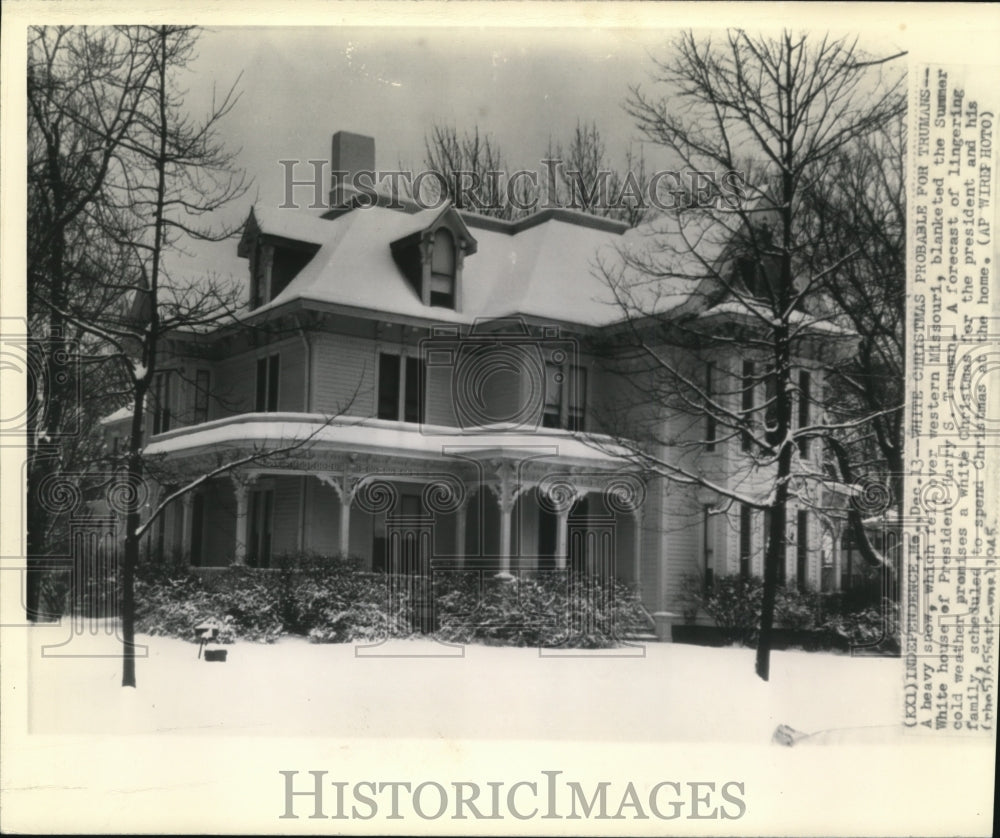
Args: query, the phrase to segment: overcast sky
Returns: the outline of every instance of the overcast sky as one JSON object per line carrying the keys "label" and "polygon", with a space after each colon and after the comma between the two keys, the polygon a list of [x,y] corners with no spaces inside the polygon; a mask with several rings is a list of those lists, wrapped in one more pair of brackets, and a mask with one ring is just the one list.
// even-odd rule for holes
{"label": "overcast sky", "polygon": [[[613,29],[605,28],[541,29],[316,26],[272,28],[216,28],[202,31],[197,58],[181,80],[194,115],[206,113],[213,85],[225,90],[237,80],[241,99],[222,125],[221,136],[232,149],[240,149],[238,162],[255,181],[251,193],[224,213],[229,224],[241,221],[255,200],[273,207],[284,202],[284,171],[278,160],[301,159],[298,178],[310,177],[309,159],[329,160],[331,134],[342,129],[375,137],[377,169],[422,168],[425,136],[435,124],[455,125],[460,133],[477,126],[498,141],[510,166],[539,169],[550,138],[567,143],[579,119],[597,123],[613,165],[623,166],[626,149],[642,150],[650,167],[669,168],[671,162],[662,149],[642,145],[634,124],[621,108],[631,85],[640,84],[649,91],[655,67],[653,57],[668,58],[673,31],[653,28]],[[211,256],[233,265],[235,246]],[[872,47],[877,52],[897,51],[900,46],[882,41]],[[299,202],[309,201],[309,189],[295,192]]]}
{"label": "overcast sky", "polygon": [[637,132],[621,108],[630,84],[647,83],[653,66],[648,52],[664,55],[669,33],[637,30],[566,30],[402,29],[340,27],[299,29],[216,29],[203,32],[189,82],[192,108],[197,112],[212,81],[221,86],[231,83],[240,75],[241,101],[225,123],[225,136],[243,149],[239,160],[255,178],[261,201],[281,203],[283,176],[278,159],[329,159],[331,133],[343,129],[375,137],[378,168],[422,164],[425,135],[436,122],[454,125],[461,131],[476,125],[497,138],[510,164],[538,167],[549,138],[568,140],[579,118],[597,121],[610,153],[621,159]]}
{"label": "overcast sky", "polygon": [[[422,167],[425,134],[437,123],[456,126],[460,133],[477,125],[498,141],[510,166],[538,168],[550,138],[567,142],[579,119],[596,121],[612,159],[622,166],[627,147],[640,148],[636,128],[621,107],[631,84],[648,84],[654,67],[650,55],[666,56],[670,32],[651,30],[535,30],[448,28],[293,27],[289,28],[215,28],[201,33],[195,62],[180,80],[194,115],[207,112],[213,85],[221,91],[237,81],[242,98],[221,125],[220,135],[231,149],[239,149],[238,162],[255,181],[250,193],[226,212],[228,222],[242,220],[255,200],[274,207],[284,200],[284,171],[277,161],[285,159],[329,159],[331,134],[342,129],[375,137],[377,168]],[[222,249],[212,248],[218,271],[233,266],[234,244]],[[295,192],[297,201],[309,200],[309,189]],[[311,175],[305,162],[296,172],[303,179]],[[663,156],[653,149],[646,156]]]}

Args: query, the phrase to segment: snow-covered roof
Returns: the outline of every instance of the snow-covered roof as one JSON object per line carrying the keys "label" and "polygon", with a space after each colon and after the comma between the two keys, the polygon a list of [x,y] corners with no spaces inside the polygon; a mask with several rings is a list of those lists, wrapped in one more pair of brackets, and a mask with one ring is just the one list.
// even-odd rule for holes
{"label": "snow-covered roof", "polygon": [[321,245],[329,238],[330,230],[328,223],[319,216],[293,209],[282,209],[257,204],[251,211],[251,217],[260,229],[272,235],[309,243]]}
{"label": "snow-covered roof", "polygon": [[332,450],[356,453],[374,453],[423,458],[440,459],[443,452],[460,445],[463,456],[502,451],[507,454],[521,450],[534,454],[551,439],[553,449],[557,449],[560,461],[577,461],[608,466],[620,465],[622,460],[611,443],[599,448],[559,431],[540,429],[524,432],[506,432],[466,434],[459,429],[442,426],[416,425],[377,419],[349,420],[338,418],[330,422],[315,414],[282,413],[278,414],[247,414],[171,431],[154,438],[143,450],[146,456],[187,455],[227,447],[239,448],[248,447],[265,453],[270,446],[286,448],[301,441],[303,450]]}
{"label": "snow-covered roof", "polygon": [[[274,300],[256,311],[271,309],[297,299],[444,322],[471,323],[480,319],[524,315],[592,326],[618,322],[625,317],[602,270],[623,267],[621,252],[640,254],[655,250],[662,255],[664,235],[679,240],[678,255],[685,251],[676,226],[664,221],[635,230],[566,210],[544,212],[526,221],[505,224],[465,217],[479,247],[465,258],[462,273],[462,311],[426,307],[393,258],[391,243],[430,227],[443,212],[440,208],[411,213],[378,206],[357,209],[326,219],[302,211],[254,209],[253,219],[263,233],[320,244],[318,253]],[[664,311],[688,300],[695,285],[682,274],[705,271],[690,255],[684,264],[678,264],[672,277],[661,271],[655,284],[635,283],[642,301]],[[721,252],[721,245],[709,242],[701,232],[702,257],[710,261]]]}
{"label": "snow-covered roof", "polygon": [[133,405],[126,405],[99,420],[99,424],[104,425],[114,424],[131,418],[133,414]]}

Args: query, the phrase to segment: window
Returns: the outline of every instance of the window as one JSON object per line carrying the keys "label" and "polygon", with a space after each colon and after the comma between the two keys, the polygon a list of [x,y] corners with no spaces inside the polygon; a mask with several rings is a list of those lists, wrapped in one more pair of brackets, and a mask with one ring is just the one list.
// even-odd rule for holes
{"label": "window", "polygon": [[765,290],[762,274],[757,263],[753,259],[746,257],[740,257],[737,262],[737,271],[740,282],[746,294],[754,298],[759,298],[764,296]]}
{"label": "window", "polygon": [[194,423],[199,424],[207,421],[208,417],[210,377],[208,370],[200,369],[196,371],[195,383],[194,406]]}
{"label": "window", "polygon": [[264,358],[258,359],[256,373],[256,401],[255,408],[256,412],[276,412],[278,408],[279,364],[279,355],[273,355]]}
{"label": "window", "polygon": [[385,353],[379,355],[379,373],[377,411],[377,418],[415,423],[424,421],[424,402],[423,391],[426,374],[425,364],[418,358]]}
{"label": "window", "polygon": [[171,396],[171,374],[166,371],[157,374],[154,381],[153,392],[153,435],[170,430],[171,418],[170,404]]}
{"label": "window", "polygon": [[853,587],[855,563],[854,559],[857,552],[859,552],[852,533],[849,527],[843,533],[841,540],[841,573],[840,586],[841,590],[848,590]]}
{"label": "window", "polygon": [[705,390],[706,412],[706,426],[705,431],[706,451],[711,452],[715,450],[715,444],[717,433],[717,424],[712,405],[714,393],[714,362],[708,362],[706,366],[704,389]]}
{"label": "window", "polygon": [[[799,375],[798,425],[800,429],[807,427],[810,423],[811,381],[810,371],[802,370]],[[801,437],[798,441],[799,455],[803,458],[808,458],[810,439]]]}
{"label": "window", "polygon": [[270,567],[273,502],[273,491],[269,489],[250,491],[249,498],[249,542],[247,546],[247,562],[249,566],[263,568]]}
{"label": "window", "polygon": [[449,230],[443,228],[436,231],[433,242],[431,260],[431,268],[430,305],[451,308],[455,308],[455,288],[456,266],[454,238]]}
{"label": "window", "polygon": [[808,530],[808,512],[804,510],[798,510],[797,517],[796,558],[796,574],[798,590],[804,591],[807,586]]}
{"label": "window", "polygon": [[583,431],[585,422],[586,378],[586,368],[573,364],[562,365],[547,361],[546,366],[545,399],[542,421],[543,426],[549,428],[559,428],[571,431]]}
{"label": "window", "polygon": [[[748,428],[751,424],[753,418],[752,414],[754,406],[754,361],[744,360],[742,370],[742,420]],[[744,430],[741,435],[741,450],[746,453],[751,449],[752,439],[749,430]]]}
{"label": "window", "polygon": [[752,508],[743,504],[740,509],[739,550],[739,568],[740,576],[745,579],[750,576],[750,565],[752,545]]}
{"label": "window", "polygon": [[703,546],[704,568],[704,581],[705,589],[709,590],[713,587],[714,577],[714,544],[713,521],[711,515],[711,506],[707,505],[703,507]]}

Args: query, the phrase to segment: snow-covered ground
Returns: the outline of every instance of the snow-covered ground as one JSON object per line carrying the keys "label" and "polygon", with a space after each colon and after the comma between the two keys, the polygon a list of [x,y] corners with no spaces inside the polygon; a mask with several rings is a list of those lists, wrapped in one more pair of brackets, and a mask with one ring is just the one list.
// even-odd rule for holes
{"label": "snow-covered ground", "polygon": [[[538,650],[467,645],[461,658],[429,640],[396,641],[380,646],[381,656],[359,657],[353,644],[316,645],[291,636],[271,645],[241,642],[229,646],[226,663],[199,660],[196,644],[171,638],[140,636],[149,656],[137,659],[137,690],[120,688],[121,662],[113,657],[45,657],[40,647],[58,642],[66,630],[53,627],[29,633],[29,729],[35,733],[157,733],[362,737],[419,737],[453,739],[595,740],[767,744],[780,723],[810,734],[828,730],[811,741],[884,742],[900,738],[900,660],[783,650],[773,653],[771,679],[767,684],[753,674],[754,650],[654,643],[613,656],[542,657]],[[62,651],[116,653],[114,638],[83,636],[75,637]]]}

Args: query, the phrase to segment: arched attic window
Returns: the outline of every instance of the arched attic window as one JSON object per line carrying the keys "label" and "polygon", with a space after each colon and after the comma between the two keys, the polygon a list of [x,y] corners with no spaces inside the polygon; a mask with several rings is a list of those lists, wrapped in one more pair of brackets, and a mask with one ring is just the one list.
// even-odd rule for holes
{"label": "arched attic window", "polygon": [[456,258],[456,249],[453,235],[447,228],[440,228],[434,233],[431,258],[430,305],[451,308],[455,308]]}

